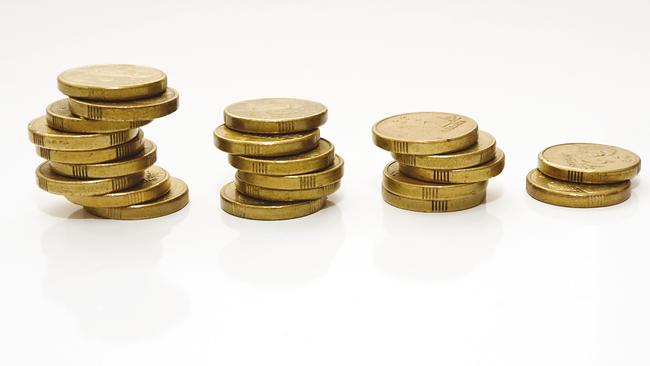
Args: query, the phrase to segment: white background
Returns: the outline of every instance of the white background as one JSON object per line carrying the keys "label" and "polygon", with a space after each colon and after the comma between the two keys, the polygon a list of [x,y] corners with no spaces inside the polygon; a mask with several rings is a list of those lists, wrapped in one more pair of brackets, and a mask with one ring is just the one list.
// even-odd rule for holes
{"label": "white background", "polygon": [[[623,146],[648,159],[650,76],[650,2],[636,1],[466,1],[163,1],[4,1],[0,6],[1,195],[0,225],[0,365],[559,365],[650,365],[650,318],[648,225],[650,193],[643,176],[636,179],[633,197],[623,205],[605,209],[582,210],[553,207],[534,201],[525,194],[525,174],[536,165],[536,155],[545,146],[572,141],[597,142]],[[190,184],[192,202],[185,211],[165,218],[138,222],[117,222],[94,219],[59,197],[38,190],[33,171],[40,162],[27,138],[26,123],[43,113],[47,104],[62,97],[56,89],[56,76],[66,68],[95,63],[138,63],[162,68],[181,95],[180,111],[145,127],[145,134],[159,145],[159,164]],[[343,188],[331,197],[332,206],[310,217],[286,222],[251,222],[226,215],[219,207],[218,190],[234,176],[225,155],[212,146],[212,130],[221,123],[223,107],[240,99],[287,95],[320,101],[330,108],[330,120],[321,132],[347,161]],[[391,156],[371,143],[370,125],[387,115],[421,110],[450,111],[471,116],[496,137],[507,155],[507,170],[490,184],[487,204],[468,211],[449,214],[421,214],[398,210],[383,203],[380,194],[381,172]]]}

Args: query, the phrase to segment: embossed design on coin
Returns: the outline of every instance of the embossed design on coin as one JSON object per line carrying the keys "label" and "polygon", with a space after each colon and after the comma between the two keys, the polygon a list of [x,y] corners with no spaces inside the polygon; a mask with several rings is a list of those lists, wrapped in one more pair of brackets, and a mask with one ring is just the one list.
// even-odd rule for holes
{"label": "embossed design on coin", "polygon": [[312,130],[319,127],[327,121],[327,108],[322,104],[307,100],[288,98],[266,98],[237,102],[225,108],[224,113],[225,126],[241,132],[255,133],[280,134]]}

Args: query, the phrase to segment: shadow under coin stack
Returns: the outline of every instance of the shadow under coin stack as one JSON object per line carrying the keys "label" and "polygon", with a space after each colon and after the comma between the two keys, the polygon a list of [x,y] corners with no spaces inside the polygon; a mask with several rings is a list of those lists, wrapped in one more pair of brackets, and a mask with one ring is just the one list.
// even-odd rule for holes
{"label": "shadow under coin stack", "polygon": [[229,153],[229,163],[237,169],[235,181],[227,184],[221,190],[221,206],[223,210],[235,216],[251,219],[266,220],[279,220],[297,218],[315,213],[325,206],[327,196],[339,189],[343,173],[343,159],[335,154],[333,144],[321,138],[319,129],[327,120],[327,108],[319,103],[305,100],[284,98],[272,98],[239,102],[226,107],[224,114],[225,123],[214,130],[214,142],[218,149]]}
{"label": "shadow under coin stack", "polygon": [[421,212],[449,212],[472,208],[484,202],[488,180],[498,175],[503,171],[505,163],[505,155],[496,145],[496,139],[486,132],[478,130],[477,122],[467,117],[450,113],[423,112],[398,115],[387,118],[375,124],[372,129],[374,142],[378,147],[390,151],[395,160],[384,168],[382,193],[384,201],[393,206],[403,209]]}
{"label": "shadow under coin stack", "polygon": [[157,147],[153,142],[145,139],[141,127],[160,117],[173,113],[178,108],[178,92],[167,87],[167,76],[161,71],[153,68],[131,65],[94,65],[67,70],[58,76],[58,89],[70,98],[51,103],[46,109],[46,115],[33,120],[28,127],[30,140],[36,145],[37,154],[48,161],[38,167],[36,173],[39,187],[48,192],[65,196],[69,201],[83,206],[89,212],[97,216],[114,219],[144,219],[168,215],[181,209],[189,202],[188,187],[182,180],[172,177],[163,169],[154,165],[157,158]]}
{"label": "shadow under coin stack", "polygon": [[527,177],[526,187],[530,196],[542,202],[560,206],[579,208],[590,208],[610,206],[625,202],[631,195],[631,185],[630,180],[640,172],[641,160],[639,156],[632,152],[618,147],[598,144],[584,143],[569,143],[550,147],[542,151],[538,157],[538,168],[531,171]]}

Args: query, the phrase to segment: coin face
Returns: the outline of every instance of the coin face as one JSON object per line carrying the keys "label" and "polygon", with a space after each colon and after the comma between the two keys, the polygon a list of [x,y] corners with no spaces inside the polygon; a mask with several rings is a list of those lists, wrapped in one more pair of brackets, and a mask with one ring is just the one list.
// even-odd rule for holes
{"label": "coin face", "polygon": [[327,121],[327,108],[319,103],[307,100],[288,98],[266,98],[237,102],[225,108],[224,113],[225,124],[229,127],[242,132],[276,134],[289,133],[316,129]]}

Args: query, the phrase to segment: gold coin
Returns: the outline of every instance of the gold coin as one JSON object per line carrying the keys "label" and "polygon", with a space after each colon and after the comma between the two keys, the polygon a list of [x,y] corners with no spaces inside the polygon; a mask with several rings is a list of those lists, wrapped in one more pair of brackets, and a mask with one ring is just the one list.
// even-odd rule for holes
{"label": "gold coin", "polygon": [[220,192],[221,200],[221,206],[224,211],[235,216],[249,219],[264,220],[280,220],[291,219],[306,216],[316,212],[323,208],[327,199],[325,197],[314,200],[291,202],[272,202],[259,200],[243,195],[236,190],[235,183],[231,182],[224,186]]}
{"label": "gold coin", "polygon": [[52,128],[60,131],[82,133],[107,133],[127,130],[141,127],[151,122],[151,120],[145,121],[101,121],[84,119],[76,116],[70,111],[68,99],[62,99],[49,105],[46,109],[47,124]]}
{"label": "gold coin", "polygon": [[432,183],[414,179],[402,174],[399,170],[399,166],[397,162],[392,162],[385,167],[384,171],[383,186],[388,190],[400,196],[414,199],[425,200],[437,200],[452,199],[476,194],[485,191],[487,187],[487,181],[473,183],[459,184],[450,184]]}
{"label": "gold coin", "polygon": [[626,181],[609,184],[586,184],[563,181],[545,175],[537,169],[533,169],[527,176],[526,188],[529,195],[535,199],[545,203],[561,206],[579,208],[591,208],[615,205],[626,201],[631,195],[630,180]]}
{"label": "gold coin", "polygon": [[303,190],[326,186],[342,179],[343,175],[344,161],[340,156],[336,155],[334,162],[331,166],[324,170],[305,174],[282,176],[272,176],[238,171],[236,174],[237,179],[252,185],[267,188],[287,190]]}
{"label": "gold coin", "polygon": [[215,146],[221,150],[234,155],[245,155],[261,157],[267,157],[282,156],[298,154],[314,149],[318,144],[320,137],[320,131],[317,129],[311,131],[291,134],[277,135],[260,135],[243,133],[230,129],[224,125],[220,125],[214,132],[214,140]]}
{"label": "gold coin", "polygon": [[157,146],[151,141],[145,139],[143,151],[134,156],[128,158],[124,160],[92,164],[70,164],[55,162],[51,162],[50,165],[53,171],[60,175],[76,178],[106,178],[123,176],[141,172],[152,166],[156,162],[157,156]]}
{"label": "gold coin", "polygon": [[225,124],[230,128],[244,133],[273,134],[283,134],[314,130],[324,124],[327,120],[327,108],[322,104],[307,100],[288,98],[267,98],[237,102],[225,108],[224,113]]}
{"label": "gold coin", "polygon": [[335,182],[322,187],[300,190],[285,190],[260,187],[249,184],[238,179],[236,179],[235,183],[237,191],[247,196],[261,200],[269,201],[284,202],[302,201],[318,199],[332,194],[340,188],[340,181]]}
{"label": "gold coin", "polygon": [[92,120],[119,121],[134,121],[151,120],[165,116],[170,114],[177,110],[179,96],[176,90],[169,88],[162,94],[151,98],[120,102],[96,101],[70,98],[68,103],[73,114]]}
{"label": "gold coin", "polygon": [[579,183],[603,184],[619,182],[631,179],[640,172],[641,160],[639,156],[632,152],[618,147],[598,144],[582,143],[570,143],[550,147],[542,151],[538,157],[538,169],[544,174],[557,179]]}
{"label": "gold coin", "polygon": [[109,161],[125,159],[138,153],[143,150],[144,135],[141,130],[135,138],[123,144],[110,147],[103,149],[83,151],[68,151],[47,149],[36,145],[36,151],[39,156],[45,159],[55,162],[71,164],[87,164],[100,163]]}
{"label": "gold coin", "polygon": [[324,139],[320,139],[317,147],[306,152],[288,156],[263,158],[235,155],[229,155],[229,161],[232,166],[241,171],[266,175],[280,175],[278,176],[301,174],[312,172],[324,169],[332,164],[334,160],[334,146],[328,141]]}
{"label": "gold coin", "polygon": [[411,155],[392,153],[393,158],[401,164],[423,168],[434,169],[458,169],[476,166],[483,164],[495,158],[496,152],[496,139],[488,133],[483,131],[479,131],[478,142],[469,148],[455,152],[437,155]]}
{"label": "gold coin", "polygon": [[468,168],[447,170],[441,169],[432,169],[418,168],[406,165],[400,165],[399,169],[401,173],[412,178],[429,182],[446,183],[471,183],[485,181],[499,175],[503,170],[505,166],[505,155],[502,150],[497,148],[496,158],[482,165]]}
{"label": "gold coin", "polygon": [[170,177],[171,185],[169,191],[162,196],[152,201],[123,207],[114,207],[110,208],[98,207],[84,207],[85,210],[94,215],[105,218],[120,220],[139,220],[155,218],[168,215],[178,211],[185,207],[189,202],[189,191],[187,185],[181,180],[174,177]]}
{"label": "gold coin", "polygon": [[418,112],[398,115],[386,118],[375,124],[372,129],[374,142],[378,147],[395,153],[415,155],[430,155],[446,153],[465,149],[476,143],[478,138],[478,124],[470,118],[456,114],[432,112]]}
{"label": "gold coin", "polygon": [[423,212],[448,212],[464,210],[477,206],[484,202],[486,195],[486,191],[479,192],[473,195],[465,196],[459,198],[455,198],[438,200],[427,200],[415,199],[401,196],[394,193],[383,187],[382,190],[383,198],[386,203],[398,208],[412,211]]}
{"label": "gold coin", "polygon": [[101,195],[129,188],[141,182],[144,178],[144,173],[142,172],[126,176],[112,178],[92,179],[81,179],[66,177],[55,173],[51,168],[49,162],[45,162],[36,169],[37,183],[40,188],[50,193],[68,196],[78,196]]}
{"label": "gold coin", "polygon": [[121,101],[146,98],[162,94],[167,89],[167,77],[162,71],[149,67],[133,65],[110,64],[106,65],[94,65],[75,68],[64,71],[58,77],[58,88],[64,94],[71,97],[95,100],[116,101]]}
{"label": "gold coin", "polygon": [[144,172],[144,180],[139,184],[125,190],[120,191],[97,196],[65,196],[69,201],[76,204],[89,207],[124,207],[154,200],[166,194],[171,189],[171,182],[169,174],[163,169],[157,166],[153,166]]}
{"label": "gold coin", "polygon": [[140,130],[136,129],[103,134],[84,134],[64,132],[53,129],[47,125],[45,116],[42,116],[30,122],[28,126],[30,141],[36,145],[49,149],[55,150],[72,151],[80,151],[104,149],[113,146],[119,145],[131,140],[136,137]]}

